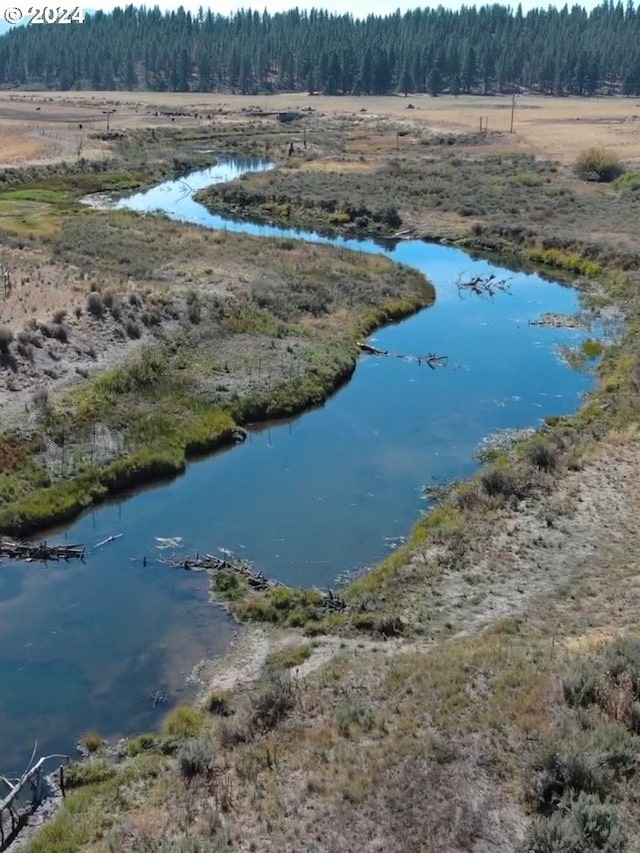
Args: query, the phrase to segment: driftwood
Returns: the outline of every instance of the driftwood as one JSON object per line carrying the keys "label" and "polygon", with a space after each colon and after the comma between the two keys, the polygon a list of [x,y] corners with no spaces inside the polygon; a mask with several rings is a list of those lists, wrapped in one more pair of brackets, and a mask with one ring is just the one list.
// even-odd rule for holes
{"label": "driftwood", "polygon": [[332,591],[331,588],[327,588],[326,592],[322,592],[322,605],[324,609],[334,612],[342,612],[350,608],[346,601]]}
{"label": "driftwood", "polygon": [[0,545],[0,558],[4,557],[15,560],[28,561],[43,561],[41,562],[75,559],[84,560],[85,552],[85,547],[77,544],[71,545],[49,545],[45,542],[32,544],[15,542],[10,540],[1,540]]}
{"label": "driftwood", "polygon": [[161,559],[161,563],[189,571],[229,571],[243,577],[251,588],[261,590],[281,585],[277,582],[266,578],[262,572],[253,570],[247,562],[235,559],[224,559],[208,554],[202,556],[198,553],[195,558],[170,557]]}
{"label": "driftwood", "polygon": [[[18,811],[18,801],[24,788],[29,785],[32,794],[30,806],[31,811],[38,807],[44,798],[45,780],[43,774],[43,767],[46,762],[55,758],[63,758],[68,760],[69,756],[65,755],[55,754],[42,757],[33,764],[37,747],[37,741],[24,773],[17,779],[10,780],[4,776],[0,776],[0,781],[9,789],[9,793],[0,801],[0,849],[5,849],[5,842],[14,838],[22,826],[28,810],[22,804],[22,812]],[[5,839],[5,817],[10,817],[10,828],[8,837]]]}
{"label": "driftwood", "polygon": [[487,296],[492,297],[498,292],[510,293],[510,278],[498,279],[494,273],[474,275],[464,281],[462,273],[456,283],[459,295],[465,292],[469,292],[479,296]]}
{"label": "driftwood", "polygon": [[99,542],[94,547],[97,548],[110,543],[117,540],[123,536],[123,534],[117,534],[115,535],[110,535],[105,539]]}
{"label": "driftwood", "polygon": [[362,352],[372,355],[381,356],[386,356],[414,363],[420,365],[424,364],[434,370],[438,367],[446,366],[448,356],[439,356],[432,353],[422,356],[404,355],[377,348],[372,345],[365,342],[358,342],[357,345]]}
{"label": "driftwood", "polygon": [[579,318],[571,316],[549,312],[544,314],[536,320],[529,320],[528,325],[533,326],[574,329],[583,328],[584,324]]}

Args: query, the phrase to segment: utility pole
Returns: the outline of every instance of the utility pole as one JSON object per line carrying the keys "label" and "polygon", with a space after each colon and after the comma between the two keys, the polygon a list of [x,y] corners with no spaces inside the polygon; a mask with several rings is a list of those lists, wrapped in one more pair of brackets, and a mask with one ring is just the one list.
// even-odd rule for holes
{"label": "utility pole", "polygon": [[515,97],[515,90],[512,94],[511,116],[510,129],[510,133],[513,134],[514,130],[514,124],[515,106],[516,102]]}
{"label": "utility pole", "polygon": [[102,110],[102,114],[106,114],[106,117],[107,124],[106,129],[108,133],[110,129],[110,116],[117,111],[114,109],[109,109],[107,110]]}

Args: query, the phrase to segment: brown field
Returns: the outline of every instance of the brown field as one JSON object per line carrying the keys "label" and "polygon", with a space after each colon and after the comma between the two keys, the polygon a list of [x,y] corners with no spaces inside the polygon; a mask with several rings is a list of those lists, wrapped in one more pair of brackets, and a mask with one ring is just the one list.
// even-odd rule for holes
{"label": "brown field", "polygon": [[[156,110],[216,111],[218,118],[237,116],[251,107],[267,110],[299,109],[311,106],[318,112],[349,115],[365,112],[426,126],[436,132],[463,132],[478,129],[481,117],[491,131],[509,132],[512,100],[507,96],[485,97],[431,97],[423,95],[376,97],[336,97],[283,94],[268,96],[244,96],[212,93],[86,92],[75,94],[46,92],[1,94],[0,99],[0,138],[1,164],[10,166],[61,160],[74,156],[82,140],[82,157],[97,157],[103,152],[100,144],[88,138],[87,131],[106,129],[106,110],[116,110],[109,118],[111,129],[125,129],[172,124],[185,127],[204,124],[210,120],[207,113],[199,118],[156,116]],[[635,99],[611,98],[552,98],[525,95],[517,98],[514,127],[515,134],[504,139],[505,147],[565,162],[571,162],[580,150],[591,145],[603,145],[616,151],[622,159],[640,161],[640,103]]]}

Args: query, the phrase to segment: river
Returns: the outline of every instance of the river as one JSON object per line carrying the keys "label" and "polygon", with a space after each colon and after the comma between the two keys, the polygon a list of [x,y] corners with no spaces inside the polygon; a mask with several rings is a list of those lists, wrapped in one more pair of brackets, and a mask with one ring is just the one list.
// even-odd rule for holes
{"label": "river", "polygon": [[[450,247],[409,240],[388,246],[230,221],[213,215],[192,199],[194,190],[268,165],[260,161],[231,160],[117,201],[116,206],[142,212],[161,211],[173,218],[211,228],[337,244],[367,252],[382,252],[425,273],[436,286],[435,305],[372,336],[377,346],[399,353],[446,353],[449,365],[437,370],[390,358],[362,357],[351,381],[322,407],[285,423],[260,425],[242,445],[190,464],[183,476],[95,509],[45,538],[86,543],[91,548],[85,565],[3,564],[0,591],[0,772],[14,774],[38,738],[38,752],[69,752],[81,732],[94,729],[109,737],[135,733],[157,725],[170,706],[193,696],[196,682],[189,678],[199,661],[225,653],[235,627],[223,611],[208,602],[208,578],[170,569],[152,559],[160,553],[158,538],[181,537],[180,550],[214,552],[221,546],[253,561],[270,576],[297,585],[325,585],[341,574],[379,561],[406,535],[425,507],[423,485],[467,476],[477,468],[472,453],[482,438],[498,430],[536,426],[547,416],[573,413],[593,381],[589,375],[569,368],[558,354],[558,345],[579,343],[584,332],[528,325],[544,312],[575,313],[579,304],[574,290],[532,274],[514,273]],[[460,295],[455,285],[459,275],[489,273],[511,278],[509,291],[486,299]],[[152,707],[158,689],[169,696],[168,704]],[[123,537],[96,549],[96,543],[115,533]]]}

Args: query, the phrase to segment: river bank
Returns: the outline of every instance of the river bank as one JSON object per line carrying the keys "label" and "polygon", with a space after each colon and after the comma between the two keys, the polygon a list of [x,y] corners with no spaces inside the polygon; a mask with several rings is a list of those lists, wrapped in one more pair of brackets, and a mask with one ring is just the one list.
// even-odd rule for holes
{"label": "river bank", "polygon": [[[406,316],[434,301],[433,287],[418,273],[381,259],[344,250],[253,238],[219,231],[211,240],[199,229],[119,211],[56,211],[55,202],[38,213],[54,232],[41,236],[40,259],[27,252],[28,270],[20,246],[10,255],[26,274],[9,298],[20,304],[36,270],[47,264],[49,276],[76,274],[71,289],[76,309],[56,310],[49,322],[32,322],[11,337],[6,345],[3,402],[8,419],[25,437],[4,436],[3,506],[0,510],[0,529],[17,536],[71,518],[96,501],[147,481],[183,472],[187,458],[234,442],[240,424],[289,415],[321,403],[351,376],[356,363],[358,339],[379,325]],[[32,461],[43,450],[43,437],[68,448],[68,464],[45,489]],[[108,431],[117,450],[108,465],[96,466],[93,439],[97,423]],[[33,387],[45,370],[52,390],[34,395]],[[286,284],[295,279],[295,300],[285,297]],[[170,423],[158,408],[174,414]],[[76,426],[68,430],[70,412]],[[261,268],[252,265],[257,254]],[[188,264],[197,255],[197,267]]]}

